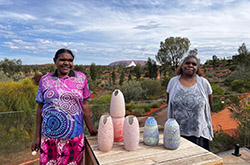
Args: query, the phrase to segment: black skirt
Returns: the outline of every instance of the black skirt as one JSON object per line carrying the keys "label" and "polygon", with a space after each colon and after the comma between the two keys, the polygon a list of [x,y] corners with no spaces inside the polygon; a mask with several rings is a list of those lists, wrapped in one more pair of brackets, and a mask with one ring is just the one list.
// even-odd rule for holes
{"label": "black skirt", "polygon": [[209,140],[205,138],[201,137],[197,138],[199,137],[191,136],[181,136],[184,138],[200,146],[209,151],[210,151],[209,142]]}

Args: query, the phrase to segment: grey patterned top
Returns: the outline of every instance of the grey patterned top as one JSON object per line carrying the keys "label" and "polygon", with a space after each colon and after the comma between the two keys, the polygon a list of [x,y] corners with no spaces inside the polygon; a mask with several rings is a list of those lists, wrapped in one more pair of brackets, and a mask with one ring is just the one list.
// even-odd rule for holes
{"label": "grey patterned top", "polygon": [[176,94],[173,99],[171,103],[172,109],[174,109],[173,114],[173,116],[179,124],[180,125],[180,129],[181,135],[190,136],[195,136],[199,137],[200,135],[199,131],[200,132],[202,132],[204,128],[204,124],[202,124],[204,120],[205,100],[203,97],[196,84],[190,87],[186,87],[182,86],[180,82],[178,80]]}
{"label": "grey patterned top", "polygon": [[[194,136],[199,137],[201,136],[210,140],[212,140],[213,135],[211,119],[210,108],[208,101],[208,95],[213,93],[210,85],[208,81],[203,81],[204,78],[200,79],[191,87],[185,87],[180,83],[179,78],[175,77],[168,85],[167,91],[170,95],[168,110],[169,110],[168,114],[168,118],[172,117],[176,119],[176,120],[180,126],[180,131],[181,135],[188,136]],[[205,88],[202,90],[199,88]]]}

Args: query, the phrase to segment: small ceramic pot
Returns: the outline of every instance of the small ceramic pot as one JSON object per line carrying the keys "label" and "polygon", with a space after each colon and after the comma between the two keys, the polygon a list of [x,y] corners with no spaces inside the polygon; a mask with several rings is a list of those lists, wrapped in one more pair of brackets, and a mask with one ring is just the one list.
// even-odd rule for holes
{"label": "small ceramic pot", "polygon": [[124,122],[123,135],[124,146],[126,150],[131,151],[133,151],[137,149],[139,145],[140,135],[139,125],[138,121],[136,117],[132,115],[130,115],[126,117]]}
{"label": "small ceramic pot", "polygon": [[173,118],[169,118],[166,122],[164,126],[164,138],[163,136],[164,147],[168,149],[173,150],[178,148],[180,144],[180,132],[179,125],[175,119]]}
{"label": "small ceramic pot", "polygon": [[124,117],[125,115],[125,102],[123,94],[119,89],[115,89],[113,93],[112,94],[110,105],[110,115],[113,117],[119,118],[120,117]]}
{"label": "small ceramic pot", "polygon": [[143,138],[144,144],[151,146],[153,146],[158,145],[159,139],[159,132],[157,122],[154,117],[148,117],[146,121],[145,120],[144,131]]}
{"label": "small ceramic pot", "polygon": [[114,130],[114,140],[115,142],[119,142],[123,141],[123,129],[125,117],[120,117],[118,118],[112,117],[113,126]]}
{"label": "small ceramic pot", "polygon": [[98,146],[99,150],[106,152],[111,150],[113,146],[114,139],[114,135],[112,119],[111,116],[107,115],[102,115],[99,121],[98,136]]}

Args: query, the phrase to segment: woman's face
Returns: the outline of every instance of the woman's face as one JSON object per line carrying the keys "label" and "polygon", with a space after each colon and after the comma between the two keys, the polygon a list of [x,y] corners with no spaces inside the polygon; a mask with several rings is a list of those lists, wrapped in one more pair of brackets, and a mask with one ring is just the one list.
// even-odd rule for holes
{"label": "woman's face", "polygon": [[187,76],[191,76],[195,75],[198,69],[198,64],[196,59],[194,58],[187,58],[185,62],[184,62],[182,67],[183,71],[183,74]]}
{"label": "woman's face", "polygon": [[58,75],[64,77],[62,76],[67,76],[72,68],[73,68],[73,56],[70,54],[66,52],[64,53],[63,53],[60,55],[59,56],[57,59],[54,59],[54,62],[56,66],[58,71]]}

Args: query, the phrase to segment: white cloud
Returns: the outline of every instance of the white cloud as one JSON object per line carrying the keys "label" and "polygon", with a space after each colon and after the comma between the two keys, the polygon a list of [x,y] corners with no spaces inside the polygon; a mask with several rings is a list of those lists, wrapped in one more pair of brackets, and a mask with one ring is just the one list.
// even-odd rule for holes
{"label": "white cloud", "polygon": [[49,57],[35,56],[27,55],[23,54],[23,55],[16,56],[16,59],[21,59],[22,63],[25,64],[44,64],[53,63],[53,56]]}
{"label": "white cloud", "polygon": [[[159,0],[155,1],[151,0],[140,1],[120,0],[100,1],[96,0],[88,1],[42,1],[44,2],[36,1],[33,6],[29,1],[25,2],[6,3],[8,1],[0,0],[0,33],[3,38],[0,43],[3,48],[11,50],[11,54],[20,53],[25,53],[34,54],[37,58],[54,54],[57,49],[64,47],[71,49],[78,55],[79,60],[107,64],[117,59],[134,59],[147,60],[148,57],[154,58],[159,48],[160,42],[171,36],[185,37],[189,38],[192,44],[190,49],[197,48],[203,62],[214,54],[223,57],[237,53],[237,49],[244,41],[248,47],[250,43],[250,35],[248,27],[250,26],[250,18],[249,14],[250,8],[250,2],[243,0],[181,0],[174,1],[170,0]],[[8,6],[9,10],[1,7],[1,5]]]}
{"label": "white cloud", "polygon": [[7,11],[4,11],[0,12],[0,18],[3,19],[8,19],[12,18],[10,19],[23,20],[32,20],[36,19],[35,17],[29,14],[18,13]]}
{"label": "white cloud", "polygon": [[10,5],[14,3],[10,0],[0,0],[0,5]]}

